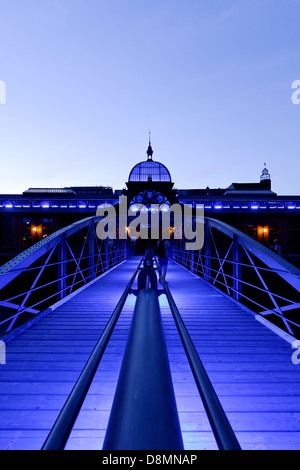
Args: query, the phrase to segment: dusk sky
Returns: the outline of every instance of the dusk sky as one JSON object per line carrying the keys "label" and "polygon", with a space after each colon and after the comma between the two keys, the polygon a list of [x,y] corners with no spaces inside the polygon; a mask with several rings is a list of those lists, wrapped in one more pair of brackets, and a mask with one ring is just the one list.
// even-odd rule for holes
{"label": "dusk sky", "polygon": [[265,162],[271,175],[273,190],[279,194],[300,194],[300,106],[292,103],[292,83],[300,78],[300,0],[294,0],[45,0],[0,0],[0,79],[6,86],[6,102],[0,105],[0,193],[20,193],[30,187],[56,187],[94,185],[106,185],[122,190],[133,166],[146,158],[149,129],[154,152],[153,158],[167,165],[177,188],[227,187],[233,182],[258,182]]}

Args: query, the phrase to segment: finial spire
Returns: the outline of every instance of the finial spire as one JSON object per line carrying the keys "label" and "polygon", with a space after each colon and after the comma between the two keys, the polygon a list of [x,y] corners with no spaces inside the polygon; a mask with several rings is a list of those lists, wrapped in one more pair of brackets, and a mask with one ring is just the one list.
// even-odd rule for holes
{"label": "finial spire", "polygon": [[152,160],[153,150],[151,144],[151,133],[149,130],[149,145],[147,150],[148,160]]}

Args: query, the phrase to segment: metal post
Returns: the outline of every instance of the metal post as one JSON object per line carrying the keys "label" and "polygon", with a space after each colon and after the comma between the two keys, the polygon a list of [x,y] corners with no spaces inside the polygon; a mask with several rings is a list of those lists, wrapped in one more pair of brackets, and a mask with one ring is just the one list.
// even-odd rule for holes
{"label": "metal post", "polygon": [[204,261],[205,269],[205,277],[204,277],[206,281],[211,282],[211,268],[210,270],[211,264],[211,240],[210,229],[209,225],[207,221],[205,221],[205,241],[204,239],[205,257]]}
{"label": "metal post", "polygon": [[89,277],[88,281],[94,280],[95,276],[95,236],[94,223],[92,220],[89,227],[88,235],[89,255]]}
{"label": "metal post", "polygon": [[195,270],[195,253],[193,249],[191,252],[190,266],[191,272],[193,272],[194,274]]}
{"label": "metal post", "polygon": [[241,247],[238,240],[238,237],[235,233],[233,236],[233,246],[232,250],[233,256],[233,297],[234,299],[239,301],[241,298],[241,281],[240,283],[241,275]]}
{"label": "metal post", "polygon": [[58,263],[59,261],[58,268],[58,292],[59,290],[58,296],[60,300],[66,296],[66,241],[66,233],[61,234],[61,241],[58,246]]}
{"label": "metal post", "polygon": [[106,238],[104,245],[104,271],[108,271],[109,267],[109,248],[107,239]]}

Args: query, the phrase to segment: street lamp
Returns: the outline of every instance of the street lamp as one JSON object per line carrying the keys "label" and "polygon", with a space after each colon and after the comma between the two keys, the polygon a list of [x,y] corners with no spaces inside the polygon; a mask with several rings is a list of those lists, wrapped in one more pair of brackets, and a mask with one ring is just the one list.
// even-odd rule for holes
{"label": "street lamp", "polygon": [[34,241],[35,243],[37,240],[37,226],[34,226],[33,225],[32,230],[35,234]]}

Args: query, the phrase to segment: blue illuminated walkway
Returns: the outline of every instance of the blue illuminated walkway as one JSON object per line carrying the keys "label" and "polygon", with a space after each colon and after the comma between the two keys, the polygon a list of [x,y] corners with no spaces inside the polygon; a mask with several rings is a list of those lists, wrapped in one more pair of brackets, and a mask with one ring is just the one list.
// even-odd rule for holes
{"label": "blue illuminated walkway", "polygon": [[[167,278],[171,292],[233,428],[243,449],[300,449],[300,365],[294,365],[291,360],[292,352],[291,345],[259,322],[250,314],[200,279],[171,261]],[[138,259],[130,259],[101,278],[7,343],[7,365],[0,365],[0,449],[40,449],[44,442],[55,420],[138,263]],[[101,449],[135,302],[135,296],[130,294],[68,442],[66,449]],[[165,296],[161,295],[160,300],[167,344],[184,442],[186,449],[215,449],[216,445],[169,309]]]}

